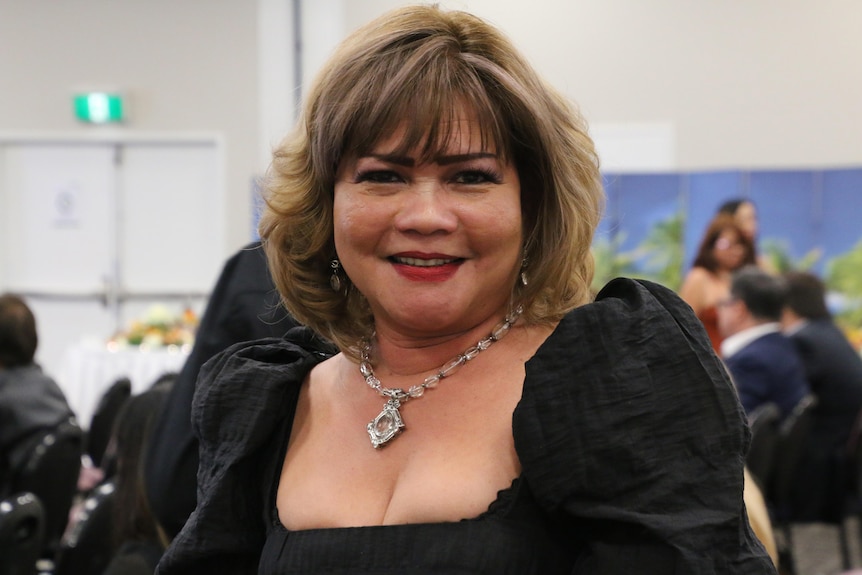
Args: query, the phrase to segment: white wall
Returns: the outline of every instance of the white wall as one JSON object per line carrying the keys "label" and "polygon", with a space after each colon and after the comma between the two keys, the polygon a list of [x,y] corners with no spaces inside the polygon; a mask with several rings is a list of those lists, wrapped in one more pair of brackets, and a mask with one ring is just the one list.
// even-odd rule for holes
{"label": "white wall", "polygon": [[225,185],[227,190],[224,214],[229,214],[223,251],[232,251],[247,240],[249,233],[248,195],[250,178],[262,168],[258,153],[257,12],[252,0],[78,0],[58,2],[51,0],[0,0],[0,132],[43,131],[84,134],[102,128],[78,124],[72,113],[71,95],[77,87],[113,87],[125,90],[130,102],[129,121],[123,130],[158,132],[208,132],[223,136],[226,147]]}
{"label": "white wall", "polygon": [[[578,102],[592,126],[604,133],[606,127],[634,126],[634,137],[645,137],[644,129],[660,137],[668,126],[673,134],[676,168],[826,166],[862,164],[862,29],[862,3],[855,0],[728,0],[538,0],[511,2],[496,0],[441,1],[442,6],[465,9],[484,17],[501,27],[554,85]],[[346,27],[351,30],[371,16],[407,2],[395,0],[346,1]]]}
{"label": "white wall", "polygon": [[[852,0],[726,0],[530,0],[447,0],[441,5],[470,10],[499,25],[554,84],[579,103],[599,138],[634,139],[634,151],[658,156],[655,162],[673,168],[825,166],[862,164],[862,35],[862,3]],[[264,170],[271,146],[281,138],[293,116],[295,101],[292,54],[292,0],[73,0],[0,0],[0,131],[42,130],[84,132],[95,128],[78,124],[72,116],[70,98],[75,86],[115,86],[128,92],[132,106],[127,130],[217,132],[226,144],[226,252],[234,250],[249,238],[249,181]],[[335,43],[347,32],[392,7],[408,3],[400,0],[302,0],[303,26],[302,78],[306,86]]]}

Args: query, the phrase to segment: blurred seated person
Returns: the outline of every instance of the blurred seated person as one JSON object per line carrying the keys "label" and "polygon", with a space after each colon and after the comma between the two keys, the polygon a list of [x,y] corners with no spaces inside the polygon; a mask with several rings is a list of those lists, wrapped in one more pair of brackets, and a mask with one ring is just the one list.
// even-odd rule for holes
{"label": "blurred seated person", "polygon": [[717,303],[727,298],[730,288],[731,274],[742,267],[754,263],[754,246],[737,224],[732,216],[718,215],[710,222],[699,247],[691,268],[685,277],[679,292],[681,298],[690,305],[708,333],[713,348],[718,354],[721,345],[722,335],[718,327]]}
{"label": "blurred seated person", "polygon": [[844,452],[853,426],[862,409],[862,359],[841,330],[833,321],[826,304],[826,288],[816,275],[805,272],[789,272],[784,275],[789,290],[782,320],[784,332],[794,344],[798,352],[810,386],[819,399],[812,413],[812,426],[809,446],[804,457],[794,515],[798,520],[833,521],[840,519],[842,505],[840,483],[843,474]]}
{"label": "blurred seated person", "polygon": [[582,118],[565,98],[543,80],[498,29],[471,14],[427,5],[395,9],[356,31],[336,51],[312,88],[296,131],[276,150],[266,183],[267,207],[260,228],[271,271],[286,306],[302,325],[283,338],[236,344],[202,367],[192,413],[201,444],[198,506],[159,564],[159,575],[282,573],[322,574],[517,573],[565,574],[772,573],[773,566],[746,521],[743,500],[743,456],[747,439],[742,408],[691,309],[669,290],[655,283],[619,278],[590,298],[593,264],[590,249],[604,199],[597,155]]}
{"label": "blurred seated person", "polygon": [[145,474],[148,498],[154,513],[170,538],[177,534],[195,507],[196,501],[198,458],[198,442],[192,430],[191,407],[198,373],[203,363],[218,352],[235,343],[267,337],[280,337],[297,324],[280,304],[260,242],[253,242],[232,255],[224,265],[207,305],[196,335],[192,350],[181,371],[175,380],[168,400],[153,426],[153,439],[149,444]]}
{"label": "blurred seated person", "polygon": [[73,415],[65,396],[55,381],[45,373],[34,361],[38,340],[35,317],[23,299],[14,294],[0,295],[0,491],[3,496],[9,487],[8,483],[15,471],[23,465],[40,433],[55,427]]}
{"label": "blurred seated person", "polygon": [[733,198],[722,203],[718,210],[717,214],[725,214],[733,217],[739,228],[752,244],[756,264],[765,271],[774,272],[774,266],[765,258],[758,254],[758,242],[759,223],[757,209],[753,201],[746,198]]}
{"label": "blurred seated person", "polygon": [[144,458],[154,419],[161,409],[168,394],[170,388],[169,383],[152,387],[148,390],[127,400],[116,417],[109,449],[116,465],[116,473],[113,479],[115,486],[113,505],[113,538],[116,549],[103,575],[152,575],[167,545],[168,541],[151,512],[146,496],[143,475]]}
{"label": "blurred seated person", "polygon": [[786,286],[781,278],[771,275],[754,266],[748,266],[733,274],[728,298],[718,304],[719,326],[724,337],[721,349],[721,355],[732,377],[745,412],[750,415],[759,406],[771,402],[776,404],[781,411],[782,417],[786,417],[803,397],[810,393],[802,363],[793,344],[780,331],[780,322],[786,295]]}

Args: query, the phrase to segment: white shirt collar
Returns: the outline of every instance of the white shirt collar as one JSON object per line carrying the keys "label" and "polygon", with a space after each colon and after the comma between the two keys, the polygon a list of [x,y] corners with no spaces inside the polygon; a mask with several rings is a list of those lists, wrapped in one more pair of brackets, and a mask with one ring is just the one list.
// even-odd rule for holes
{"label": "white shirt collar", "polygon": [[801,330],[809,324],[809,320],[805,319],[802,319],[783,332],[787,336],[791,336],[795,334]]}
{"label": "white shirt collar", "polygon": [[725,339],[721,345],[721,353],[723,358],[726,359],[732,356],[755,340],[768,334],[780,331],[780,324],[776,322],[771,322],[755,326],[741,331]]}

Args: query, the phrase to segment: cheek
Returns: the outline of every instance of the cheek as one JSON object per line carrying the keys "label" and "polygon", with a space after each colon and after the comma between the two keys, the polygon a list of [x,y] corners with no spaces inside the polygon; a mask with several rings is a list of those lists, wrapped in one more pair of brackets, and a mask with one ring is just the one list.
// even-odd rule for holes
{"label": "cheek", "polygon": [[347,192],[340,192],[336,187],[333,209],[333,232],[336,249],[339,254],[359,244],[364,236],[368,236],[367,224],[374,221],[370,219],[364,215],[368,210],[364,204],[356,199],[355,195]]}
{"label": "cheek", "polygon": [[484,232],[490,241],[498,242],[510,240],[520,242],[523,235],[523,227],[524,223],[519,195],[512,193],[502,201],[484,206],[474,218],[475,226],[484,228]]}
{"label": "cheek", "polygon": [[480,252],[489,253],[496,253],[499,257],[516,258],[520,264],[523,241],[522,219],[519,210],[513,210],[505,209],[484,211],[481,215],[470,220],[463,220],[465,229],[469,231],[471,242]]}
{"label": "cheek", "polygon": [[333,237],[336,253],[345,272],[349,275],[353,267],[354,256],[360,243],[359,239],[362,235],[357,228],[357,224],[355,211],[351,209],[347,209],[344,202],[335,201],[333,212]]}

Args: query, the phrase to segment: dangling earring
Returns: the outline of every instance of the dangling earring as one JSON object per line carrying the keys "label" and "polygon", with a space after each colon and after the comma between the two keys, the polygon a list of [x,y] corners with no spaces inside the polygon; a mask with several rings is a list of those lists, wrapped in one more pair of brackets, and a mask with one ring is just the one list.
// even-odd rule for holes
{"label": "dangling earring", "polygon": [[522,260],[522,263],[520,273],[520,282],[522,286],[528,286],[528,277],[526,272],[527,264],[527,259],[525,256]]}
{"label": "dangling earring", "polygon": [[339,259],[335,258],[330,261],[330,266],[332,270],[332,273],[330,277],[330,283],[331,289],[335,292],[340,292],[342,287],[342,283],[338,273],[340,265]]}

